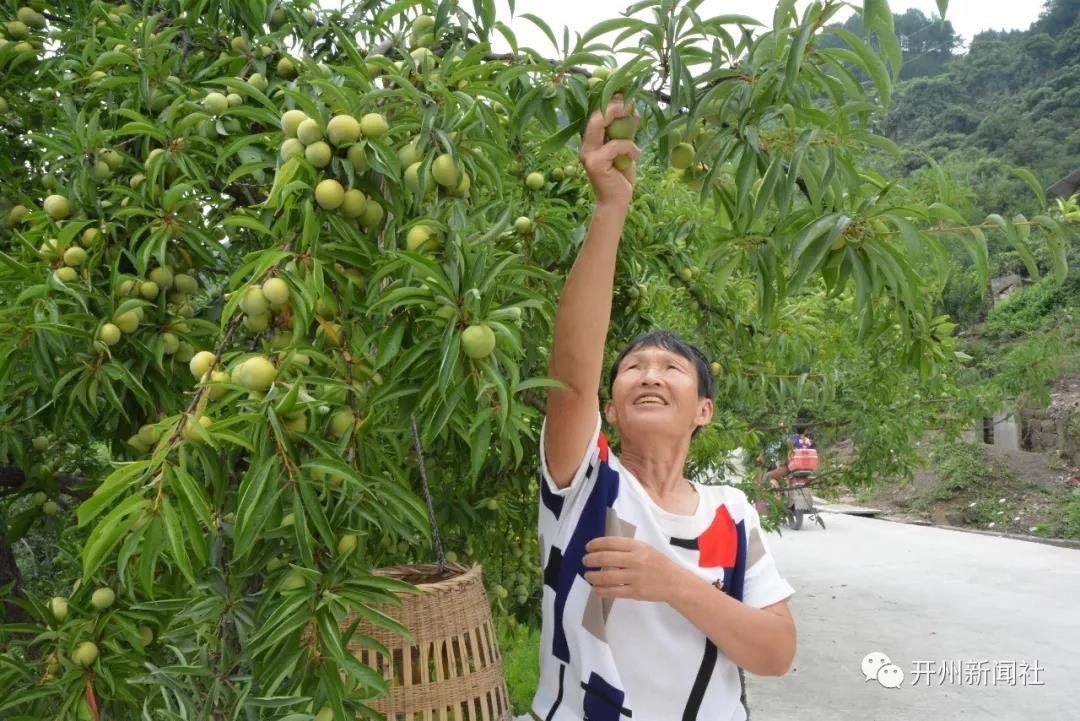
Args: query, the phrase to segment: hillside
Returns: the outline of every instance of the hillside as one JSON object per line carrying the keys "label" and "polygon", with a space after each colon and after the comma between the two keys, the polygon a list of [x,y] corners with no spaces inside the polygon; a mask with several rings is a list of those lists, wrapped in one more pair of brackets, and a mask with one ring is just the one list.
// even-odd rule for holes
{"label": "hillside", "polygon": [[[883,173],[902,179],[903,193],[924,202],[941,200],[959,208],[971,224],[981,223],[989,213],[1030,218],[1047,211],[1029,185],[1012,170],[1018,167],[1031,171],[1044,189],[1080,166],[1080,34],[1080,0],[1047,0],[1039,19],[1024,31],[979,33],[965,50],[950,23],[912,9],[893,17],[904,54],[904,69],[880,129],[900,147],[900,157],[883,160]],[[1036,279],[1022,258],[1006,240],[989,238],[991,278],[1014,274],[1021,278],[1018,292],[995,306],[968,257],[957,245],[941,297],[942,309],[956,320],[963,349],[972,359],[952,411],[970,416],[972,429],[980,416],[1048,406],[1052,392],[1080,383],[1080,336],[1076,317],[1080,304],[1080,246],[1075,237],[1066,253],[1070,270],[1063,283],[1050,278]],[[871,490],[857,490],[846,499],[871,503],[901,516],[940,523],[1071,538],[1080,537],[1080,493],[1075,480],[1079,458],[1061,448],[1075,448],[1080,430],[1080,410],[1061,426],[1062,442],[1056,447],[1037,448],[1038,452],[1016,451],[937,438],[922,448],[921,466],[910,480],[880,484]],[[1042,273],[1048,270],[1046,249],[1036,250],[1034,266]],[[864,31],[859,16],[853,16],[842,27],[861,36]]]}
{"label": "hillside", "polygon": [[[909,173],[926,165],[926,155],[934,157],[959,184],[977,191],[970,199],[971,218],[980,218],[990,212],[1034,212],[1038,203],[1022,181],[1003,171],[1002,163],[1029,168],[1047,186],[1080,166],[1080,89],[1075,82],[1080,66],[1080,0],[1048,0],[1039,20],[1026,31],[983,32],[973,38],[965,55],[950,51],[947,59],[932,65],[924,75],[900,82],[883,129],[903,149],[902,170]],[[928,28],[940,24],[927,17]]]}

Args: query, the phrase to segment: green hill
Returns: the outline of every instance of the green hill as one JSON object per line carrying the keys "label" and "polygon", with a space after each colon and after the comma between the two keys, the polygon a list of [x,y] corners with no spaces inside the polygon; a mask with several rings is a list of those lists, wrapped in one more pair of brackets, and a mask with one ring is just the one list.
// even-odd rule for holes
{"label": "green hill", "polygon": [[[882,129],[903,151],[902,160],[887,169],[890,174],[910,175],[927,166],[927,156],[935,159],[959,187],[974,190],[965,208],[972,221],[992,212],[1035,213],[1037,200],[1026,188],[1024,182],[1011,174],[1006,166],[1028,167],[1047,186],[1080,167],[1080,87],[1076,83],[1080,68],[1080,0],[1047,0],[1040,16],[1026,31],[982,32],[972,38],[967,50],[950,22],[914,9],[892,16],[905,61]],[[855,14],[839,27],[859,35],[864,33],[861,16]],[[826,33],[819,41],[820,46],[843,45],[841,38]]]}
{"label": "green hill", "polygon": [[[1047,186],[1080,166],[1080,87],[1076,82],[1080,69],[1080,0],[1048,0],[1039,19],[1026,31],[984,32],[974,36],[966,53],[957,55],[945,32],[937,29],[942,49],[924,51],[936,57],[929,73],[900,82],[884,125],[888,135],[903,148],[902,170],[910,173],[927,164],[926,155],[934,156],[958,183],[976,190],[970,207],[972,219],[990,212],[1034,212],[1037,201],[1020,180],[1003,171],[1001,163],[1029,168]],[[929,27],[940,28],[940,21],[923,16]]]}

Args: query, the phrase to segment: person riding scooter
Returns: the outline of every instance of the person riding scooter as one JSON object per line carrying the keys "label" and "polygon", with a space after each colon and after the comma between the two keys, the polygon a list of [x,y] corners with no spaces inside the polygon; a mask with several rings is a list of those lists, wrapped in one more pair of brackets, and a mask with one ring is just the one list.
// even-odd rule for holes
{"label": "person riding scooter", "polygon": [[[810,426],[806,414],[800,412],[799,418],[794,427],[795,433],[774,444],[766,450],[772,465],[759,479],[759,485],[768,476],[771,489],[777,492],[783,491],[791,525],[797,530],[801,527],[803,515],[809,512],[824,529],[824,522],[813,506],[812,496],[806,486],[813,480],[818,464],[818,456],[813,440],[806,434]],[[764,511],[765,505],[764,501],[758,501],[756,505],[760,514]],[[786,484],[782,489],[779,479],[786,479]]]}
{"label": "person riding scooter", "polygon": [[[795,471],[815,471],[817,466],[817,453],[813,441],[807,434],[810,425],[805,416],[801,415],[799,419],[794,426],[795,433],[772,445],[765,452],[772,464],[770,468],[764,475],[770,479],[770,485],[773,490],[780,490],[779,479],[783,478]],[[813,454],[796,452],[813,450]]]}

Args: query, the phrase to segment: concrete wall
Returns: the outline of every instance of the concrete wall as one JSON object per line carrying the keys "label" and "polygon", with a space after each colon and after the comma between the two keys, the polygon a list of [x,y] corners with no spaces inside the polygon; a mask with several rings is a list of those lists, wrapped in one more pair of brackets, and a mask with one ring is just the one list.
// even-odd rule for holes
{"label": "concrete wall", "polygon": [[990,418],[979,419],[963,436],[968,443],[989,443],[1005,449],[1047,453],[1060,453],[1071,463],[1080,465],[1080,378],[1064,379],[1051,394],[1051,404],[1047,407],[1022,407],[1014,411],[1002,410]]}
{"label": "concrete wall", "polygon": [[1020,426],[1015,416],[1011,413],[1003,412],[999,412],[994,415],[993,420],[993,445],[1010,450],[1020,450],[1021,446],[1020,439]]}
{"label": "concrete wall", "polygon": [[1022,445],[1021,430],[1020,424],[1014,414],[1008,411],[1000,411],[991,418],[984,418],[977,421],[974,427],[961,433],[963,440],[969,443],[987,443],[999,447],[1011,450],[1020,450]]}

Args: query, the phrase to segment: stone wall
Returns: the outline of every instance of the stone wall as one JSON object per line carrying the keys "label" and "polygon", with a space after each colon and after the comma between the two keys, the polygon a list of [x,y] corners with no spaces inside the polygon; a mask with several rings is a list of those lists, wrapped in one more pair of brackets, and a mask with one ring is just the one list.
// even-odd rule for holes
{"label": "stone wall", "polygon": [[1074,465],[1080,466],[1080,408],[1076,408],[1072,414],[1065,422],[1063,432],[1060,438],[1059,447],[1066,459]]}
{"label": "stone wall", "polygon": [[1080,463],[1080,380],[1072,380],[1060,384],[1051,395],[1052,402],[1047,408],[1026,407],[1019,410],[1020,422],[1021,445],[1024,450],[1039,452],[1051,452],[1058,451],[1074,464]]}
{"label": "stone wall", "polygon": [[1023,449],[1035,452],[1043,452],[1055,450],[1059,448],[1060,431],[1057,420],[1050,415],[1049,409],[1040,409],[1026,408],[1021,412],[1022,442]]}

